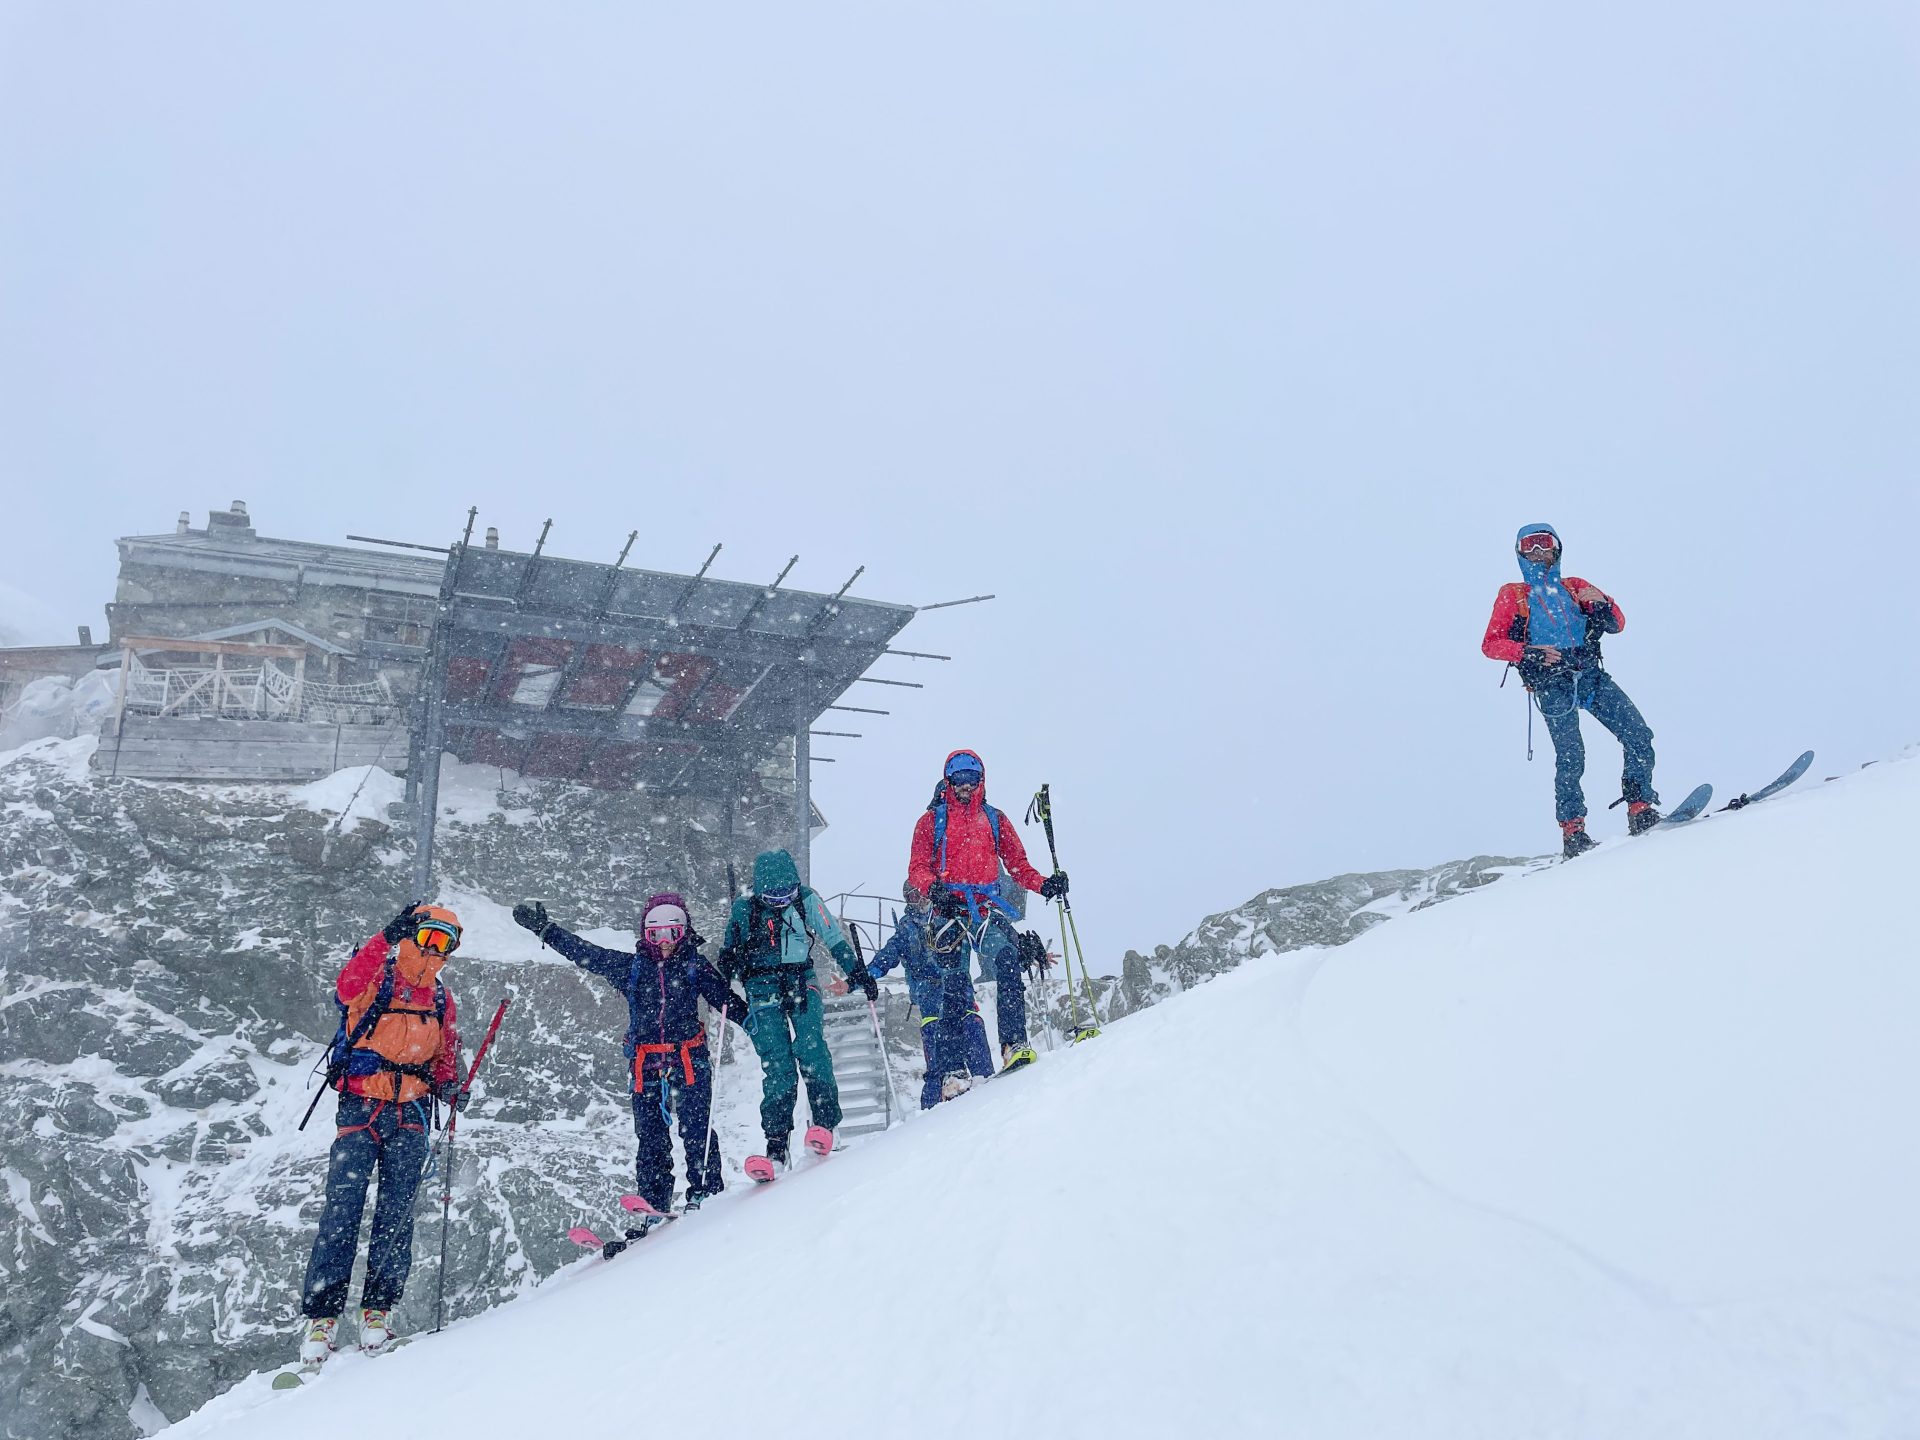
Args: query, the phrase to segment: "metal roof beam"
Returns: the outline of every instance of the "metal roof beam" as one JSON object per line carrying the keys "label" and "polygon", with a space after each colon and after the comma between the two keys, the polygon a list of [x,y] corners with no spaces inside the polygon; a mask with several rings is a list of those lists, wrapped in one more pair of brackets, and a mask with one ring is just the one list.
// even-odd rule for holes
{"label": "metal roof beam", "polygon": [[[662,618],[616,616],[604,618],[545,615],[493,608],[462,599],[452,606],[445,622],[449,631],[491,637],[549,638],[630,648],[636,645],[674,653],[729,654],[770,663],[793,659],[798,637],[755,631],[672,623]],[[832,647],[851,656],[869,655],[877,658],[884,648],[872,639],[837,639],[828,635],[809,643]]]}
{"label": "metal roof beam", "polygon": [[610,715],[604,711],[547,710],[528,706],[503,707],[462,702],[443,705],[446,726],[518,733],[525,731],[593,736],[607,743],[639,743],[647,741],[691,742],[706,747],[730,748],[729,737],[783,738],[792,734],[791,725],[744,724],[737,721],[699,724],[657,717]]}

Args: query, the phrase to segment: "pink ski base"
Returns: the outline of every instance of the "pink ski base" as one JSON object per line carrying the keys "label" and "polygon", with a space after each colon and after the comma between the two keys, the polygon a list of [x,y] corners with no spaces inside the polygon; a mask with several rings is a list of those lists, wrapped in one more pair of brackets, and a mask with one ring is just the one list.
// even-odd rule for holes
{"label": "pink ski base", "polygon": [[584,1227],[573,1227],[568,1232],[568,1238],[575,1243],[584,1247],[600,1250],[602,1243],[593,1230]]}
{"label": "pink ski base", "polygon": [[627,1211],[669,1219],[668,1213],[657,1209],[642,1196],[635,1194],[625,1194],[620,1197],[620,1203]]}
{"label": "pink ski base", "polygon": [[744,1163],[743,1169],[747,1176],[757,1183],[764,1184],[774,1180],[777,1172],[774,1164],[767,1156],[755,1155],[748,1158]]}
{"label": "pink ski base", "polygon": [[812,1125],[804,1132],[803,1142],[806,1148],[815,1154],[821,1156],[829,1155],[833,1147],[833,1136],[831,1131],[819,1125]]}

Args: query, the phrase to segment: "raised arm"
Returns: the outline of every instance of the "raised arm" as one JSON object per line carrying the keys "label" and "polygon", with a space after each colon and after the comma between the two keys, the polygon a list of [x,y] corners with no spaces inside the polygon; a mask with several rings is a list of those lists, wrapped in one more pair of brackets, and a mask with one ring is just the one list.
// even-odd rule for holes
{"label": "raised arm", "polygon": [[598,946],[567,930],[549,917],[542,902],[522,902],[514,907],[513,919],[571,962],[604,980],[616,988],[624,988],[633,958],[632,952]]}

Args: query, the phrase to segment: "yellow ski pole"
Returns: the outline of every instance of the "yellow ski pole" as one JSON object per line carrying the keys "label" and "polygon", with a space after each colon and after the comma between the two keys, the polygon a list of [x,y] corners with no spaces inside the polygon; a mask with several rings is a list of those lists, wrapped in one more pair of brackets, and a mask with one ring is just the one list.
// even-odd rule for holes
{"label": "yellow ski pole", "polygon": [[[1076,1023],[1072,1039],[1074,1043],[1099,1035],[1097,1011],[1089,973],[1068,898],[1064,892],[1057,897],[1062,925],[1062,958],[1066,971],[1065,980],[1077,1023],[1078,1017],[1078,1002],[1073,990],[1071,961],[1068,955],[1067,937],[1071,936],[1073,950],[1078,956],[1090,1023],[1083,1026]],[[1027,822],[1040,821],[1046,835],[1055,874],[1063,873],[1058,856],[1050,800],[1050,786],[1043,783],[1034,796],[1027,812]]]}

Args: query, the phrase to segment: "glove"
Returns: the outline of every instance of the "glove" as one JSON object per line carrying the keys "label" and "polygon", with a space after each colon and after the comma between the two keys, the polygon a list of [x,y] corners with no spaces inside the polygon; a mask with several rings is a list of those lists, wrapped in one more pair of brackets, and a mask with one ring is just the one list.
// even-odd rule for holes
{"label": "glove", "polygon": [[423,906],[418,902],[413,902],[391,919],[380,933],[389,945],[397,945],[416,930],[416,916]]}
{"label": "glove", "polygon": [[1021,931],[1016,936],[1020,963],[1030,977],[1037,982],[1044,980],[1047,971],[1055,962],[1054,958],[1048,951],[1045,943],[1038,934],[1031,931]]}
{"label": "glove", "polygon": [[863,962],[857,962],[847,973],[848,983],[863,990],[869,1002],[877,1000],[879,991],[878,982]]}
{"label": "glove", "polygon": [[1538,666],[1546,667],[1560,664],[1561,653],[1557,648],[1528,645],[1524,650],[1524,660]]}
{"label": "glove", "polygon": [[470,1102],[470,1091],[459,1087],[458,1082],[450,1082],[439,1094],[439,1100],[451,1110],[456,1111],[464,1110]]}
{"label": "glove", "polygon": [[1040,891],[1042,899],[1049,902],[1067,896],[1069,888],[1068,875],[1063,871],[1057,870],[1044,881]]}
{"label": "glove", "polygon": [[512,918],[517,924],[543,938],[552,923],[541,901],[516,903],[512,911]]}
{"label": "glove", "polygon": [[965,915],[967,906],[964,896],[942,881],[936,881],[929,887],[928,899],[932,909],[936,914],[944,916]]}
{"label": "glove", "polygon": [[744,1027],[751,1012],[750,1003],[737,992],[731,992],[722,1012],[725,1018]]}

